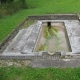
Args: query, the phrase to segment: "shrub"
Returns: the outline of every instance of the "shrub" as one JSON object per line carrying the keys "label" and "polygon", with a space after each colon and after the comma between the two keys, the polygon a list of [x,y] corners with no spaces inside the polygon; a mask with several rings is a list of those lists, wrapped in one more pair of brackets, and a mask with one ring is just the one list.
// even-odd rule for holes
{"label": "shrub", "polygon": [[[26,1],[24,0],[20,0],[16,2],[14,0],[14,2],[10,0],[8,0],[8,2],[1,5],[0,6],[0,18],[6,15],[12,14],[20,10],[21,9],[27,8]],[[10,1],[12,2],[9,2]]]}
{"label": "shrub", "polygon": [[27,8],[26,1],[24,0],[20,0],[20,1],[22,4],[22,8]]}
{"label": "shrub", "polygon": [[0,18],[4,17],[3,16],[8,14],[6,6],[4,4],[0,6]]}
{"label": "shrub", "polygon": [[7,5],[7,8],[8,14],[12,14],[20,10],[21,8],[22,10],[22,3],[20,2],[14,2],[12,3]]}

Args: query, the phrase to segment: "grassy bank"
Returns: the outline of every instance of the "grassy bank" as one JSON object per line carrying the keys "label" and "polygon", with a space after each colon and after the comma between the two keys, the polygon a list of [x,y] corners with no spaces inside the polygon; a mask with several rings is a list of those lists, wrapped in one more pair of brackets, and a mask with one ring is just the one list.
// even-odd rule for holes
{"label": "grassy bank", "polygon": [[62,69],[58,68],[47,68],[43,69],[35,68],[34,69],[29,67],[23,67],[25,68],[19,67],[0,67],[0,80],[80,80],[80,68],[72,68],[74,69],[70,68],[66,68]]}
{"label": "grassy bank", "polygon": [[29,15],[41,15],[46,14],[61,13],[80,13],[80,4],[79,0],[75,1],[77,0],[65,0],[67,1],[61,0],[33,0],[35,1],[31,0],[26,0],[28,8],[29,9],[24,9],[12,15],[4,17],[5,18],[0,19],[0,42],[11,32],[13,28],[14,28],[25,18]]}

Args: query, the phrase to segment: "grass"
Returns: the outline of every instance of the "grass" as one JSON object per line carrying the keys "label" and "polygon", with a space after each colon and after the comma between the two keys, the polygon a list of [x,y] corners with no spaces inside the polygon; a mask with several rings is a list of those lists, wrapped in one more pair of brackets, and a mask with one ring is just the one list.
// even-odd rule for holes
{"label": "grass", "polygon": [[12,15],[4,17],[4,18],[0,20],[0,42],[15,28],[23,19],[30,15],[41,15],[46,14],[61,13],[79,13],[80,15],[80,4],[79,0],[65,0],[67,1],[61,0],[33,0],[35,1],[31,0],[26,0],[28,8],[29,9],[24,9]]}
{"label": "grass", "polygon": [[47,68],[43,69],[37,68],[23,67],[0,67],[0,80],[80,80],[80,68],[62,68],[64,69],[58,68]]}

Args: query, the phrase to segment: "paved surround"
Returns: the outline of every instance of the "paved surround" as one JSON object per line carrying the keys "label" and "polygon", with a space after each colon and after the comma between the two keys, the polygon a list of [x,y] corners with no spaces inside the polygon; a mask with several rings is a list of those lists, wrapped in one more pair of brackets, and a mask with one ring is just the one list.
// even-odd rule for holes
{"label": "paved surround", "polygon": [[[39,32],[42,22],[39,21],[37,22],[29,27],[30,28],[20,30],[19,32],[10,44],[4,51],[2,55],[18,55],[22,55],[23,52],[24,54],[28,52],[30,52],[28,53],[32,52],[35,46],[35,45]],[[17,54],[15,54],[15,53],[16,53]]]}
{"label": "paved surround", "polygon": [[[20,55],[28,53],[32,53],[32,51],[34,55],[33,49],[34,50],[37,39],[40,32],[40,30],[42,26],[42,22],[49,22],[47,21],[54,22],[62,22],[63,23],[64,21],[64,26],[66,29],[70,44],[72,52],[70,53],[79,53],[80,51],[80,44],[79,46],[80,42],[80,22],[77,20],[42,20],[35,23],[35,24],[30,26],[30,27],[26,29],[20,30],[16,37],[14,38],[12,42],[6,49],[3,53],[2,55],[7,55],[12,54],[10,55],[14,54],[12,55],[18,55],[19,54]],[[64,52],[67,53],[69,52]]]}
{"label": "paved surround", "polygon": [[[80,24],[79,20],[77,16],[73,15],[72,17],[71,15],[71,19],[68,15],[68,17],[65,21],[64,19],[65,19],[62,15],[63,18],[60,17],[62,16],[55,17],[51,18],[51,15],[50,17],[47,17],[52,19],[48,20],[46,20],[48,18],[42,17],[43,19],[43,20],[39,19],[41,20],[37,20],[37,22],[36,22],[32,25],[27,28],[20,30],[18,34],[16,36],[12,41],[8,47],[7,45],[7,47],[4,51],[4,52],[0,54],[0,59],[27,59],[32,60],[31,64],[29,64],[33,67],[42,67],[40,68],[49,67],[75,67],[80,66],[79,63],[80,65],[80,59],[79,61],[80,55]],[[47,21],[54,22],[60,22],[64,23],[64,25],[66,29],[67,34],[69,41],[70,46],[72,51],[70,52],[65,52],[63,51],[55,53],[57,54],[51,55],[47,54],[50,52],[33,52],[35,47],[36,47],[36,42],[39,36],[41,28],[42,28],[42,22],[49,22]],[[65,16],[66,18],[66,15]],[[44,19],[45,18],[45,21]],[[53,19],[54,18],[56,19]],[[65,59],[62,59],[63,58]]]}

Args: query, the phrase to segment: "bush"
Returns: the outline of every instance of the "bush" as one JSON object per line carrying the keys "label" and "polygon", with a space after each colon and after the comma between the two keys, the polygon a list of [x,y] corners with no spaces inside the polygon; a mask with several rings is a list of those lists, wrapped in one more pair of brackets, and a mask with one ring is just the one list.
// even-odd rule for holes
{"label": "bush", "polygon": [[20,2],[14,2],[12,3],[7,5],[7,8],[8,14],[12,14],[20,10],[21,8],[22,10],[22,3]]}
{"label": "bush", "polygon": [[[13,2],[8,2],[1,5],[0,6],[0,18],[1,18],[6,15],[12,14],[22,9],[27,8],[26,3],[26,1],[25,0],[21,0],[16,2],[11,1]],[[9,1],[10,1],[11,0],[9,0]]]}
{"label": "bush", "polygon": [[3,16],[8,14],[7,11],[6,6],[5,5],[1,5],[0,8],[0,18],[4,17]]}
{"label": "bush", "polygon": [[27,8],[26,1],[24,0],[20,0],[20,1],[22,4],[22,8]]}

